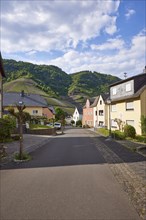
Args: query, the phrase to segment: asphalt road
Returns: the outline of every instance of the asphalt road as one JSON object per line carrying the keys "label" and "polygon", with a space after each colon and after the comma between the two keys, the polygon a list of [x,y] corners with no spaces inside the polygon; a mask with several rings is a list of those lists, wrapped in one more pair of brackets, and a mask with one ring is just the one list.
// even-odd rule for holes
{"label": "asphalt road", "polygon": [[136,220],[140,219],[137,213],[128,198],[126,194],[116,180],[111,171],[108,165],[96,147],[90,133],[89,133],[83,129],[70,129],[65,131],[65,135],[59,135],[51,139],[49,143],[38,149],[34,152],[32,154],[33,159],[29,162],[20,164],[12,163],[6,166],[1,172],[0,191],[1,199],[0,212],[1,220]]}

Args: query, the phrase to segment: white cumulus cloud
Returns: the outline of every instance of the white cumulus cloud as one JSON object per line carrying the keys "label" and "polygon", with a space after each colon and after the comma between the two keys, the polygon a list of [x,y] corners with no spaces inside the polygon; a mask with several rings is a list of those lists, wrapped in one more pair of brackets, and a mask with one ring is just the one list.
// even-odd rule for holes
{"label": "white cumulus cloud", "polygon": [[34,50],[41,51],[60,50],[64,50],[72,48],[76,48],[79,42],[85,43],[87,40],[91,39],[100,35],[102,31],[112,36],[117,30],[116,23],[117,12],[120,2],[119,0],[115,1],[85,1],[68,1],[64,0],[60,1],[56,0],[52,1],[35,1],[31,0],[21,1],[14,1],[2,1],[1,6],[1,40],[2,50],[6,52],[18,52]]}
{"label": "white cumulus cloud", "polygon": [[127,13],[125,15],[126,19],[128,19],[137,12],[134,11],[136,10],[131,9],[127,9]]}

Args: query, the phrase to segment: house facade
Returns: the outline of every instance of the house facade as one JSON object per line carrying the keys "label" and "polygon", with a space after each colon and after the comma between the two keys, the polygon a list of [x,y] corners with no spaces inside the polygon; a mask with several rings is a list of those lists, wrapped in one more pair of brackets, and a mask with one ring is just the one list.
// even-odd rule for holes
{"label": "house facade", "polygon": [[88,99],[87,98],[85,106],[83,108],[83,115],[82,122],[82,126],[86,126],[93,127],[94,125],[94,118],[93,114],[94,116],[93,107],[91,107],[90,100]]}
{"label": "house facade", "polygon": [[74,112],[73,115],[73,119],[75,123],[76,126],[76,122],[79,120],[82,120],[82,115],[81,110],[80,110],[76,107]]}
{"label": "house facade", "polygon": [[54,112],[49,109],[46,101],[42,96],[35,94],[25,94],[24,91],[19,92],[21,93],[12,92],[6,93],[3,94],[3,102],[4,110],[7,111],[10,106],[14,107],[15,111],[17,111],[16,105],[22,104],[26,106],[25,111],[29,113],[32,116],[37,117],[44,116],[48,118],[49,119],[50,117],[54,117]]}
{"label": "house facade", "polygon": [[142,74],[137,75],[118,82],[110,86],[110,100],[111,104],[109,105],[110,109],[110,111],[109,115],[110,119],[108,125],[108,129],[110,126],[112,130],[118,129],[118,126],[116,121],[115,123],[115,119],[120,119],[123,126],[126,124],[132,125],[136,130],[136,133],[140,135],[142,134],[140,125],[141,117],[143,114],[146,118],[146,73],[142,73]]}
{"label": "house facade", "polygon": [[3,114],[3,77],[5,77],[5,73],[2,60],[1,51],[0,54],[0,118],[2,118]]}
{"label": "house facade", "polygon": [[42,112],[43,116],[47,117],[47,119],[55,119],[55,111],[53,107],[43,107]]}
{"label": "house facade", "polygon": [[107,127],[108,122],[107,113],[108,105],[107,107],[106,101],[107,95],[99,95],[101,96],[97,96],[94,102],[91,106],[92,108],[93,106],[93,126],[94,128],[101,127]]}
{"label": "house facade", "polygon": [[85,106],[83,108],[83,116],[82,125],[85,126],[93,127],[95,128],[105,126],[103,127],[107,127],[108,125],[108,117],[107,113],[108,109],[108,105],[106,104],[106,100],[109,95],[100,95],[96,97],[93,103],[94,104],[91,104],[89,99],[87,99]]}

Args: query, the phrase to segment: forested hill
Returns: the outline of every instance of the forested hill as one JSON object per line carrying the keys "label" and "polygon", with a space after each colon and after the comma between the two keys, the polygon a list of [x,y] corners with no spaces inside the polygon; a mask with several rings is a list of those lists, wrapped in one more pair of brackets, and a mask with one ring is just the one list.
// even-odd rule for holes
{"label": "forested hill", "polygon": [[71,82],[71,77],[59,68],[55,66],[49,65],[50,66],[44,65],[36,65],[31,63],[25,62],[20,61],[18,62],[14,60],[4,60],[3,63],[7,78],[6,79],[7,82],[20,78],[27,78],[32,79],[36,82],[38,87],[44,91],[52,94],[61,95],[67,95],[69,86],[70,86]]}
{"label": "forested hill", "polygon": [[31,79],[36,82],[36,87],[42,90],[49,95],[55,97],[65,96],[76,97],[79,99],[82,97],[92,97],[108,91],[108,86],[111,84],[120,80],[119,78],[111,75],[103,74],[96,72],[87,71],[83,71],[72,74],[68,74],[58,67],[57,66],[49,65],[38,65],[26,62],[4,59],[3,61],[4,67],[6,74],[7,78],[6,76],[5,82],[9,82],[21,78]]}

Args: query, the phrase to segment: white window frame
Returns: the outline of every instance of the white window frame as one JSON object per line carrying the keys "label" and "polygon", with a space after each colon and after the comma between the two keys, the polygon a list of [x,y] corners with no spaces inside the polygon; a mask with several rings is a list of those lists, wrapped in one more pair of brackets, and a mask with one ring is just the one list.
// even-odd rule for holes
{"label": "white window frame", "polygon": [[[104,111],[103,110],[99,110],[99,116],[103,116],[104,115]],[[102,112],[102,113],[101,114],[101,112]]]}
{"label": "white window frame", "polygon": [[111,127],[116,128],[117,128],[117,121],[116,123],[114,119],[111,119]]}
{"label": "white window frame", "polygon": [[111,112],[116,112],[117,111],[117,107],[116,104],[112,104],[111,107]]}
{"label": "white window frame", "polygon": [[38,114],[38,110],[32,110],[33,115],[37,115]]}
{"label": "white window frame", "polygon": [[115,95],[117,94],[117,88],[113,88],[112,90],[112,94]]}
{"label": "white window frame", "polygon": [[126,102],[126,111],[130,110],[134,110],[134,102],[132,101],[130,102]]}
{"label": "white window frame", "polygon": [[126,84],[126,92],[128,92],[132,90],[132,86],[131,83],[127,83],[129,84]]}
{"label": "white window frame", "polygon": [[134,120],[126,120],[126,124],[130,125],[134,127]]}

